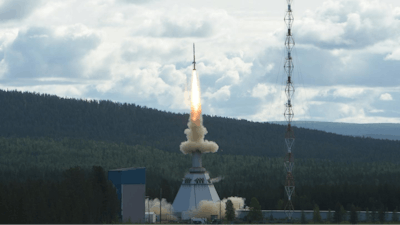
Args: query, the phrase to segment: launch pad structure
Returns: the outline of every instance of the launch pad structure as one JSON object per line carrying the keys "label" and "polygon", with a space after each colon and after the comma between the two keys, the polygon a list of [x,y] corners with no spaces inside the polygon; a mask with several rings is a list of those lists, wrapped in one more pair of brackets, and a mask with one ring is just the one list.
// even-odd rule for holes
{"label": "launch pad structure", "polygon": [[204,167],[202,167],[202,162],[201,155],[203,154],[198,151],[192,153],[192,166],[189,170],[189,174],[188,172],[183,179],[181,186],[178,192],[172,205],[174,209],[177,216],[183,219],[189,219],[185,212],[196,209],[200,201],[204,200],[216,202],[220,201],[219,197],[212,181],[210,178],[208,173]]}
{"label": "launch pad structure", "polygon": [[[193,43],[193,60],[192,83],[192,102],[191,113],[188,125],[190,129],[184,130],[188,137],[188,141],[197,147],[189,147],[190,151],[186,152],[182,150],[182,143],[181,146],[181,152],[192,154],[192,166],[184,177],[179,190],[174,200],[173,205],[174,210],[177,217],[184,220],[191,218],[190,211],[196,210],[199,206],[199,203],[204,200],[215,202],[221,201],[214,186],[213,181],[206,170],[202,165],[202,160],[201,156],[205,152],[200,149],[211,142],[205,143],[200,134],[194,132],[202,132],[206,131],[201,122],[201,106],[199,85],[199,81],[196,76],[195,46]],[[219,147],[214,143],[216,147],[216,151]]]}

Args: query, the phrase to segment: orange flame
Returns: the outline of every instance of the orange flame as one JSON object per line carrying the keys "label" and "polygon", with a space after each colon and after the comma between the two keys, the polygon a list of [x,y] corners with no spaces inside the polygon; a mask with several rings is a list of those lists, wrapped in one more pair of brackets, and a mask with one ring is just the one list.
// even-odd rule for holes
{"label": "orange flame", "polygon": [[200,126],[201,106],[200,89],[199,80],[196,70],[193,70],[192,73],[191,93],[191,120],[198,126]]}

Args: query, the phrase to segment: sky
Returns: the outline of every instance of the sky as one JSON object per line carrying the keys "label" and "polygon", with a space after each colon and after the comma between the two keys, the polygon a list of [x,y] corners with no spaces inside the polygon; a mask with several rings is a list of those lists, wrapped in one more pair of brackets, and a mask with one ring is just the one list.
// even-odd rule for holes
{"label": "sky", "polygon": [[[130,103],[170,112],[189,113],[188,90],[192,67],[192,44],[196,43],[196,68],[200,77],[202,97],[202,108],[204,114],[264,122],[284,120],[285,101],[284,86],[286,78],[283,69],[286,26],[283,20],[288,6],[285,0],[205,0],[199,1],[187,0],[54,0],[2,0],[0,4],[0,89],[53,94],[62,97]],[[400,0],[293,0],[292,8],[294,17],[293,36],[296,43],[293,53],[295,94],[293,100],[294,120],[359,123],[400,123]]]}

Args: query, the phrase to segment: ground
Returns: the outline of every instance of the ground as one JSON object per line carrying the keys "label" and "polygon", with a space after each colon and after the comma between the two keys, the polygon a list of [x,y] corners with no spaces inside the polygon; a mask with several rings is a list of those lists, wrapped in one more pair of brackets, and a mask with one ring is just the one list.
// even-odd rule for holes
{"label": "ground", "polygon": [[[385,222],[384,224],[378,223],[373,223],[369,222],[365,223],[366,222],[360,222],[359,225],[400,225],[400,222]],[[300,222],[296,223],[264,223],[262,224],[279,225],[300,225]],[[319,223],[309,222],[306,224],[311,225],[339,225],[336,223]],[[127,222],[125,223],[105,224],[103,225],[136,225],[136,224]],[[233,223],[236,225],[256,225],[256,223]],[[172,223],[162,222],[163,224],[174,225],[181,225],[185,223]],[[351,225],[350,222],[341,222],[340,225]],[[228,225],[231,223],[224,222],[223,224]],[[137,225],[144,225],[142,223],[138,223]],[[159,222],[155,223],[158,224]]]}

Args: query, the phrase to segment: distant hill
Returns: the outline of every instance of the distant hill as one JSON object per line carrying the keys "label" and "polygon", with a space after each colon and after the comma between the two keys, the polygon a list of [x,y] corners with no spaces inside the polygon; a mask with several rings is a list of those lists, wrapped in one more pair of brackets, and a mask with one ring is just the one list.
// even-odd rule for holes
{"label": "distant hill", "polygon": [[[183,131],[187,128],[188,114],[179,114],[162,111],[132,104],[123,104],[102,100],[102,101],[70,99],[61,98],[53,95],[0,90],[0,136],[7,137],[50,137],[57,140],[65,137],[83,139],[96,140],[133,145],[138,144],[150,146],[166,151],[180,153],[179,144],[187,139]],[[362,161],[366,162],[381,161],[389,161],[396,162],[400,155],[400,141],[375,140],[371,138],[351,137],[302,128],[295,129],[296,141],[294,153],[296,158],[309,158],[348,161]],[[219,154],[264,156],[273,157],[282,157],[285,153],[284,140],[285,126],[276,124],[252,122],[221,117],[212,117],[204,115],[204,124],[208,131],[206,139],[214,141],[220,146]]]}
{"label": "distant hill", "polygon": [[[400,140],[400,124],[388,123],[381,123],[359,124],[348,123],[326,122],[304,121],[293,121],[293,125],[298,127],[310,129],[317,130],[344,135],[365,137],[369,137],[377,139]],[[283,125],[287,123],[284,121],[275,121],[270,123]]]}

